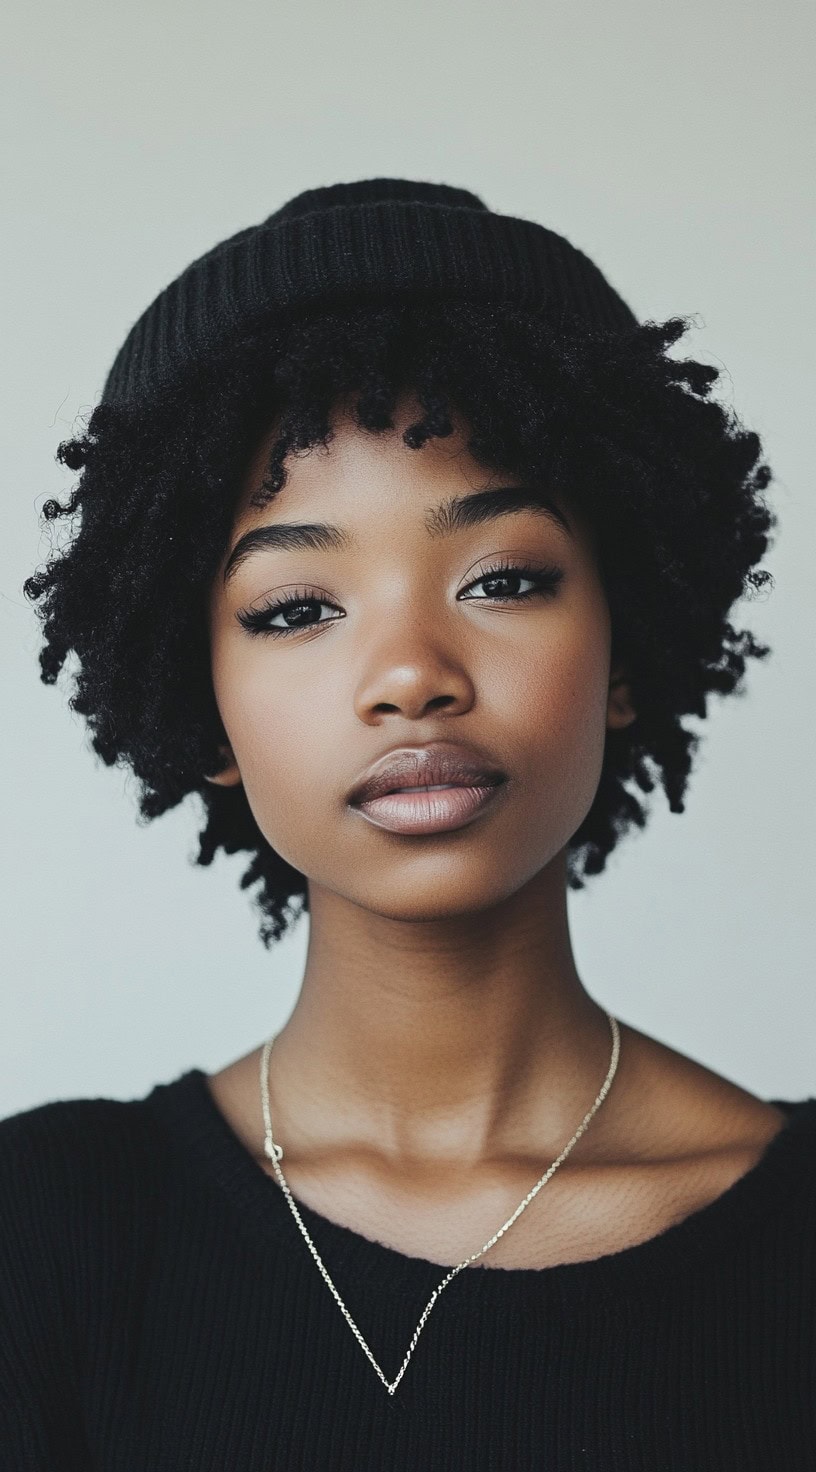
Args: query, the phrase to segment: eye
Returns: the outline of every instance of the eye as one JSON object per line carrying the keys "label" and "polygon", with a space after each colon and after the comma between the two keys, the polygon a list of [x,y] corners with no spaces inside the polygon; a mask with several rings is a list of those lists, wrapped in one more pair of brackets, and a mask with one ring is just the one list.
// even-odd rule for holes
{"label": "eye", "polygon": [[[254,609],[243,610],[237,613],[237,620],[250,634],[277,637],[322,627],[346,616],[337,606],[313,588],[299,588],[287,598],[272,601]],[[552,565],[535,567],[502,560],[490,565],[463,592],[484,585],[487,592],[475,599],[466,597],[463,601],[483,601],[491,603],[518,603],[537,597],[553,597],[564,576],[563,568]],[[319,610],[324,607],[334,609],[334,616],[326,619],[319,618]],[[526,581],[532,585],[523,591],[518,585]]]}
{"label": "eye", "polygon": [[[490,565],[465,591],[484,584],[488,591],[477,600],[502,603],[522,601],[536,597],[548,597],[553,596],[564,575],[563,569],[553,565],[548,565],[536,567],[518,564],[508,560],[502,560]],[[520,591],[518,585],[524,582],[533,584],[528,590]],[[504,587],[506,591],[496,591]]]}
{"label": "eye", "polygon": [[[240,611],[236,616],[239,622],[249,633],[276,636],[285,635],[309,628],[319,627],[335,619],[322,620],[312,615],[322,607],[337,608],[313,589],[299,589],[287,598],[265,604],[258,608]],[[344,616],[340,610],[336,610],[340,618]],[[278,618],[284,622],[275,623]]]}

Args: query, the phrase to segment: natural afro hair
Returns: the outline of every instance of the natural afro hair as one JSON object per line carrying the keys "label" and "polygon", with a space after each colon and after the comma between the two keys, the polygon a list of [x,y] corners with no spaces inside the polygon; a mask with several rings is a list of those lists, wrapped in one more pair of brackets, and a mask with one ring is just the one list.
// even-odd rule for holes
{"label": "natural afro hair", "polygon": [[709,395],[719,370],[669,355],[690,324],[680,318],[610,333],[563,314],[449,300],[415,305],[353,299],[262,322],[139,407],[104,401],[93,410],[82,433],[59,444],[57,459],[81,476],[65,504],[48,499],[42,517],[79,519],[66,543],[23,585],[42,622],[41,679],[53,684],[72,650],[78,661],[70,707],[87,719],[96,753],[136,774],[141,820],[154,819],[194,792],[204,805],[196,864],[209,865],[218,850],[251,854],[241,887],[259,883],[260,936],[269,947],[308,906],[307,879],[273,850],[256,823],[241,785],[224,789],[204,777],[224,769],[224,732],[212,687],[206,605],[211,582],[229,543],[237,497],[253,452],[274,421],[276,434],[258,503],[273,499],[286,481],[286,457],[331,439],[333,408],[343,397],[361,428],[374,433],[390,428],[398,394],[410,388],[423,412],[402,436],[411,448],[452,432],[451,412],[460,413],[470,433],[468,448],[479,463],[547,486],[589,518],[611,617],[613,655],[625,662],[637,719],[625,729],[607,731],[601,778],[592,806],[568,845],[568,883],[578,890],[604,863],[630,825],[644,826],[647,811],[633,789],[649,794],[660,779],[671,811],[680,813],[698,737],[682,725],[684,715],[706,716],[708,694],[740,692],[747,660],[770,652],[727,618],[733,602],[773,580],[758,564],[776,520],[761,496],[771,478],[757,437]]}

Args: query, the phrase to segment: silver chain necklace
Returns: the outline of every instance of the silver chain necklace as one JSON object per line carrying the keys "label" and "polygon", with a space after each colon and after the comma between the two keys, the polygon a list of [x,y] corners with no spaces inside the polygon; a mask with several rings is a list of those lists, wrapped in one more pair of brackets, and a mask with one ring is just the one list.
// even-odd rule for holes
{"label": "silver chain necklace", "polygon": [[451,1269],[435,1289],[421,1316],[398,1374],[392,1382],[388,1381],[344,1303],[313,1243],[280,1167],[283,1150],[273,1139],[269,1105],[269,1058],[274,1036],[264,1043],[260,1058],[260,1084],[265,1133],[264,1149],[308,1247],[325,1281],[360,1345],[390,1395],[394,1394],[406,1369],[426,1321],[440,1294],[456,1275],[490,1249],[513,1224],[564,1161],[586,1129],[608,1093],[617,1068],[620,1050],[620,1034],[617,1019],[606,1013],[613,1039],[609,1068],[603,1084],[592,1106],[565,1147],[508,1219],[482,1248]]}

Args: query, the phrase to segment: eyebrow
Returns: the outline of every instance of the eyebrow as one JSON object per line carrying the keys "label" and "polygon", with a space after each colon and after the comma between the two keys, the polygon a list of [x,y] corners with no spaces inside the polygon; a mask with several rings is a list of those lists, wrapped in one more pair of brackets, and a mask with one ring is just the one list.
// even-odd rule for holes
{"label": "eyebrow", "polygon": [[[571,537],[575,535],[566,516],[543,491],[534,487],[509,486],[486,489],[447,499],[435,507],[427,508],[424,522],[429,535],[435,538],[448,536],[462,529],[521,511],[534,511],[554,522]],[[223,573],[223,584],[227,584],[240,565],[256,552],[263,550],[348,550],[356,544],[356,539],[341,527],[328,523],[292,523],[282,522],[257,527],[241,536],[229,554]]]}

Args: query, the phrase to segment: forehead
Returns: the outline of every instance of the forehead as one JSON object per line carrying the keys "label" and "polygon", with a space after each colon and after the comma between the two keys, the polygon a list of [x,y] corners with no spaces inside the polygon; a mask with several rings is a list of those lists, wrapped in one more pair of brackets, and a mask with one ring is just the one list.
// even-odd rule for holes
{"label": "forehead", "polygon": [[326,445],[317,444],[305,450],[290,451],[285,460],[286,484],[264,507],[251,506],[251,498],[261,487],[266,475],[270,455],[280,433],[280,415],[275,416],[256,444],[242,480],[235,515],[243,522],[275,508],[274,514],[297,507],[303,511],[310,500],[323,498],[334,490],[341,494],[358,488],[360,492],[385,491],[398,482],[404,493],[406,482],[432,492],[435,484],[455,481],[469,485],[486,486],[508,477],[478,461],[467,448],[471,427],[458,412],[450,410],[453,433],[444,437],[431,437],[420,449],[407,446],[402,437],[407,427],[424,417],[424,411],[413,391],[401,394],[392,417],[394,428],[375,432],[357,425],[349,396],[336,401],[330,417],[331,435]]}
{"label": "forehead", "polygon": [[[231,534],[221,562],[219,583],[230,584],[246,561],[265,551],[318,551],[359,549],[374,528],[386,537],[391,524],[400,539],[413,521],[421,535],[450,540],[467,529],[517,514],[534,515],[538,526],[546,525],[579,556],[594,557],[594,534],[577,509],[547,485],[534,483],[521,474],[482,463],[467,449],[471,428],[461,415],[451,411],[452,433],[429,438],[419,449],[406,445],[402,437],[407,427],[423,417],[423,409],[413,393],[404,393],[396,403],[392,428],[377,432],[358,425],[349,402],[339,402],[330,416],[331,435],[326,443],[290,453],[284,461],[286,476],[282,489],[262,498],[271,452],[280,435],[280,419],[273,420],[258,440],[245,473]],[[262,504],[251,504],[256,493],[261,493]]]}

